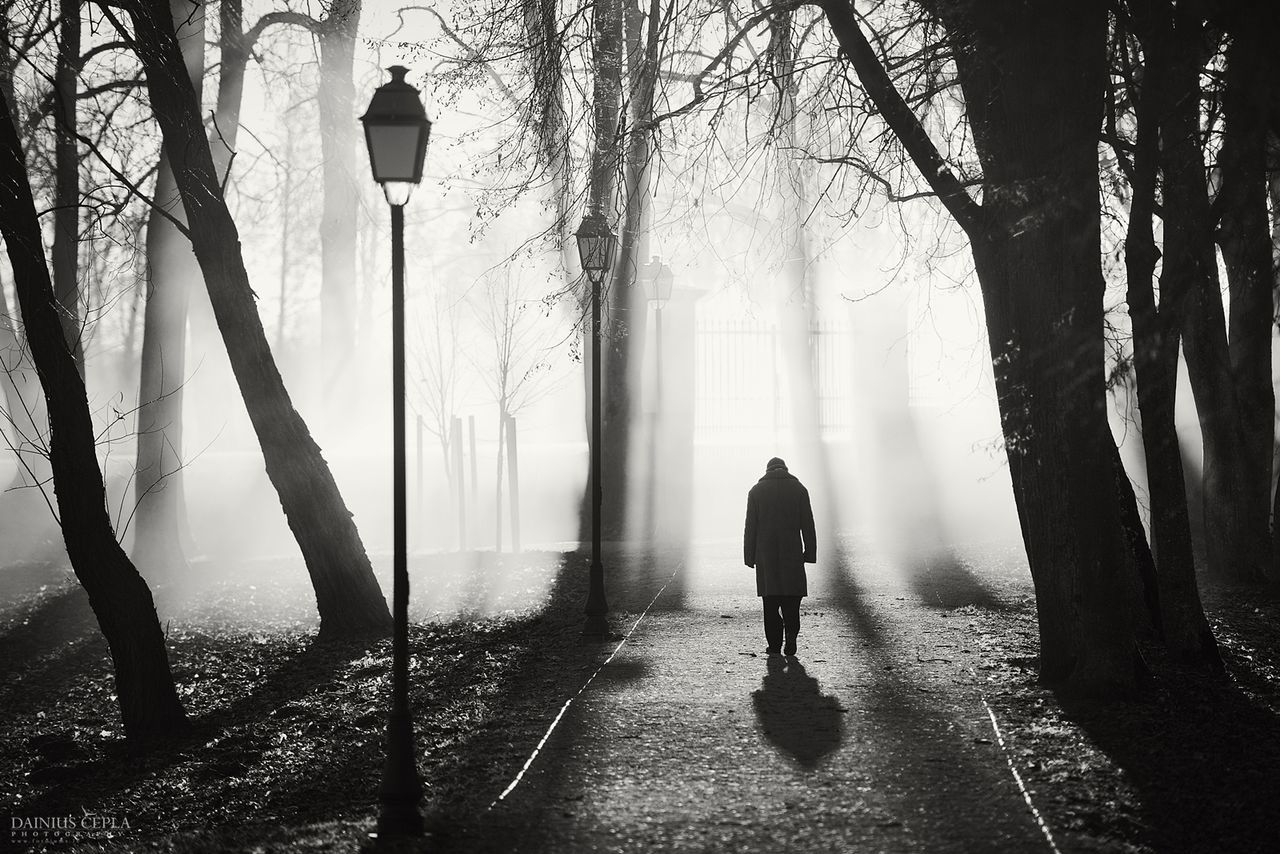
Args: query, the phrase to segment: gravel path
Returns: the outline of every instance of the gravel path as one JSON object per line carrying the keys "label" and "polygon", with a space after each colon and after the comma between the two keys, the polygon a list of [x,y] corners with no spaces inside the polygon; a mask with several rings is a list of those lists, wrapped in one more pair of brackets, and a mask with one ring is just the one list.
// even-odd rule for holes
{"label": "gravel path", "polygon": [[[1017,786],[984,706],[962,615],[964,601],[985,596],[969,579],[939,573],[908,583],[859,564],[853,573],[841,562],[811,571],[797,658],[767,657],[752,576],[728,546],[699,549],[677,569],[677,582],[659,597],[615,656],[577,696],[520,783],[479,822],[481,836],[468,849],[516,851],[1053,851]],[[948,608],[927,607],[930,592]]]}

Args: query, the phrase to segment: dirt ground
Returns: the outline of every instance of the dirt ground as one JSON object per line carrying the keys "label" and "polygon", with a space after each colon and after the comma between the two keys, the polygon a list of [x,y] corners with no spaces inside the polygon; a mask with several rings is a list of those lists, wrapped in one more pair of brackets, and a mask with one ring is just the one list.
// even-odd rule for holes
{"label": "dirt ground", "polygon": [[[605,557],[614,641],[591,644],[580,637],[587,562],[575,553],[417,557],[412,563],[411,690],[431,851],[795,850],[1272,851],[1280,831],[1280,607],[1274,594],[1208,586],[1204,596],[1231,674],[1220,680],[1177,669],[1146,647],[1156,678],[1140,698],[1118,703],[1082,703],[1061,698],[1036,683],[1034,603],[1024,561],[1016,546],[970,545],[905,568],[851,541],[812,572],[798,657],[767,657],[749,571],[737,564],[734,544],[704,544],[684,553],[612,552]],[[353,850],[366,844],[376,816],[389,669],[387,643],[318,644],[304,570],[286,560],[200,570],[195,583],[156,590],[176,678],[193,723],[191,734],[143,757],[130,753],[121,734],[106,651],[81,590],[57,562],[29,561],[0,571],[0,792],[7,845],[18,849],[94,851]],[[13,820],[74,816],[70,830],[18,831]],[[514,789],[506,791],[545,735],[542,748]]]}

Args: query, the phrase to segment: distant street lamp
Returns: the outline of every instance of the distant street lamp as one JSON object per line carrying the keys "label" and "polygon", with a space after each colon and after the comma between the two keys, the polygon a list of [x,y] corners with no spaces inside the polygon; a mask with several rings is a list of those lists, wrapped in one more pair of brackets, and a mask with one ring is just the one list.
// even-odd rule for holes
{"label": "distant street lamp", "polygon": [[381,185],[391,210],[392,245],[393,515],[393,637],[392,704],[387,731],[386,756],[379,792],[380,808],[377,827],[379,841],[423,834],[423,821],[420,810],[422,787],[417,771],[412,722],[408,705],[407,609],[408,605],[405,414],[404,231],[403,208],[421,179],[431,126],[416,89],[404,81],[408,68],[397,65],[388,69],[393,79],[377,88],[362,120],[374,179]]}
{"label": "distant street lamp", "polygon": [[603,567],[601,561],[601,510],[602,504],[601,447],[602,442],[600,397],[601,373],[600,342],[600,291],[603,279],[612,268],[618,240],[599,211],[593,211],[585,216],[575,236],[577,242],[581,265],[592,283],[592,316],[591,355],[592,361],[591,404],[592,438],[590,447],[592,492],[592,555],[589,574],[589,590],[585,608],[586,618],[583,635],[605,637],[608,633],[607,615],[608,607],[604,589]]}

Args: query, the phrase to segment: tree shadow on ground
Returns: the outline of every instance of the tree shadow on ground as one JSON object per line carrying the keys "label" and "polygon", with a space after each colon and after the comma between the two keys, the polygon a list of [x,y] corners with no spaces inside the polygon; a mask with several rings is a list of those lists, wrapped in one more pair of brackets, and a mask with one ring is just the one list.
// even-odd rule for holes
{"label": "tree shadow on ground", "polygon": [[917,556],[903,563],[905,574],[912,591],[926,607],[948,610],[970,605],[997,611],[1007,610],[1006,604],[1000,601],[991,588],[948,548],[934,550],[931,554]]}
{"label": "tree shadow on ground", "polygon": [[[536,612],[500,621],[456,620],[429,627],[413,626],[410,638],[411,654],[417,662],[410,675],[410,707],[413,712],[419,771],[424,784],[423,810],[433,846],[450,848],[465,820],[481,814],[519,769],[563,703],[595,669],[616,643],[587,640],[581,636],[589,556],[577,551],[561,555],[545,604]],[[379,680],[363,714],[354,721],[338,714],[317,724],[302,720],[312,744],[289,783],[262,802],[266,813],[306,822],[345,816],[368,825],[377,814],[377,790],[381,776],[389,659],[385,654],[377,660],[360,659],[360,674],[377,676]],[[614,586],[613,611],[635,608],[639,597],[624,585]]]}
{"label": "tree shadow on ground", "polygon": [[1280,838],[1277,775],[1280,764],[1280,718],[1232,683],[1182,671],[1163,679],[1146,703],[1088,702],[1060,695],[1061,708],[1121,770],[1138,795],[1142,831],[1156,851],[1270,851]]}
{"label": "tree shadow on ground", "polygon": [[1270,851],[1280,837],[1280,771],[1280,599],[1273,592],[1249,586],[1208,583],[1202,585],[1206,613],[1214,627],[1229,677],[1217,678],[1178,666],[1161,647],[1143,649],[1159,676],[1140,703],[1087,702],[1064,696],[1059,698],[1064,711],[1121,770],[1137,794],[1140,830],[1158,850]]}
{"label": "tree shadow on ground", "polygon": [[[358,835],[372,824],[382,763],[389,676],[388,643],[317,642],[308,631],[220,632],[188,628],[169,634],[173,667],[193,721],[189,734],[135,756],[120,737],[97,732],[116,718],[105,646],[94,671],[85,663],[50,668],[51,682],[32,686],[23,670],[14,684],[33,695],[23,721],[10,720],[2,730],[9,745],[0,755],[21,760],[0,782],[24,794],[23,814],[60,814],[84,809],[130,817],[134,843],[163,834],[179,848],[190,840],[197,850],[240,849],[250,827],[274,828],[288,836],[310,822],[343,822]],[[549,598],[541,608],[494,619],[412,624],[410,688],[420,770],[425,786],[424,811],[442,846],[449,847],[467,822],[474,835],[465,840],[506,851],[510,836],[487,834],[486,808],[517,773],[565,701],[577,691],[618,642],[586,641],[582,635],[588,559],[583,553],[559,555]],[[55,717],[57,730],[66,725],[87,754],[62,764],[61,777],[40,782],[22,777],[31,766],[28,736],[48,731]],[[573,748],[574,707],[539,761],[539,783],[523,794],[536,804],[568,804],[556,756]],[[615,578],[609,590],[615,628],[626,629],[670,574]],[[67,700],[87,681],[96,687],[92,699]],[[82,611],[78,630],[91,639],[97,630]],[[52,719],[34,719],[42,706],[59,706]],[[635,668],[608,678],[641,675]],[[76,614],[72,598],[60,606]],[[227,827],[211,835],[200,828]]]}
{"label": "tree shadow on ground", "polygon": [[[29,607],[20,609],[0,632],[0,684],[15,683],[20,679],[44,679],[57,672],[74,668],[84,663],[83,654],[87,647],[92,647],[92,656],[100,656],[106,652],[106,645],[99,632],[97,622],[86,593],[77,583],[43,596]],[[6,710],[12,712],[12,708],[6,704]]]}
{"label": "tree shadow on ground", "polygon": [[682,570],[688,565],[690,543],[685,539],[659,539],[649,532],[642,545],[642,560],[636,563],[645,568],[636,580],[642,582],[647,578],[655,581],[661,579],[661,584],[667,585],[664,593],[653,605],[654,611],[684,611],[687,606],[687,587],[688,573]]}
{"label": "tree shadow on ground", "polygon": [[835,751],[843,740],[843,710],[835,696],[822,694],[817,679],[808,675],[798,659],[773,655],[767,659],[767,672],[762,681],[761,689],[752,693],[752,704],[765,737],[807,770],[815,768],[826,757]]}
{"label": "tree shadow on ground", "polygon": [[[153,786],[167,790],[176,774],[184,786],[222,787],[229,780],[268,776],[266,772],[255,774],[266,753],[282,746],[268,741],[268,732],[294,734],[289,730],[306,731],[307,740],[316,738],[333,725],[332,718],[350,708],[342,703],[324,709],[325,696],[343,665],[369,653],[374,640],[322,641],[299,634],[282,646],[258,647],[243,635],[215,636],[194,635],[171,639],[170,646],[176,684],[191,687],[195,669],[220,668],[222,680],[206,678],[196,691],[184,692],[189,718],[188,732],[140,751],[120,738],[94,743],[91,733],[79,733],[74,725],[66,731],[71,738],[83,744],[71,762],[36,768],[43,777],[58,782],[29,800],[24,807],[32,814],[49,815],[107,806],[120,796],[139,795]],[[271,770],[271,787],[289,789],[292,782],[306,780],[305,771],[291,762]],[[266,676],[252,685],[240,683],[234,673],[247,671],[266,671]],[[86,679],[84,670],[68,666],[62,676],[66,680]],[[70,685],[52,690],[59,695],[70,692]],[[181,813],[180,798],[171,807]]]}
{"label": "tree shadow on ground", "polygon": [[1280,587],[1264,588],[1256,585],[1217,582],[1202,578],[1200,582],[1201,594],[1206,614],[1210,621],[1223,655],[1229,658],[1233,655],[1240,664],[1233,669],[1233,675],[1244,688],[1263,693],[1273,693],[1280,680]]}
{"label": "tree shadow on ground", "polygon": [[1038,832],[989,736],[979,698],[953,674],[922,666],[908,645],[919,639],[919,623],[910,612],[916,605],[896,608],[900,598],[888,593],[873,593],[855,581],[852,557],[846,549],[838,549],[827,582],[839,609],[855,633],[849,653],[863,669],[864,679],[854,694],[855,715],[848,724],[847,738],[874,744],[867,769],[875,788],[895,809],[920,850],[967,851],[973,840],[983,839],[987,850],[1020,850],[1038,842]]}
{"label": "tree shadow on ground", "polygon": [[[570,705],[559,725],[545,743],[539,743],[559,713],[618,644],[617,636],[602,642],[581,636],[590,552],[586,549],[566,556],[564,569],[558,576],[543,615],[546,637],[542,644],[526,646],[504,679],[486,688],[494,716],[466,736],[452,756],[442,757],[437,777],[445,783],[429,796],[428,822],[434,846],[441,850],[509,852],[513,839],[521,839],[521,850],[538,851],[547,848],[541,817],[578,810],[582,801],[581,782],[566,779],[565,764],[576,752],[575,731],[581,724],[581,704]],[[617,548],[608,548],[603,555],[612,629],[624,633],[669,579],[674,567],[654,551],[629,574],[609,573],[609,567],[626,563]],[[614,689],[649,672],[648,661],[615,661],[602,671],[593,688]],[[515,779],[537,746],[539,753],[510,800],[495,801]],[[673,595],[670,585],[659,602]]]}

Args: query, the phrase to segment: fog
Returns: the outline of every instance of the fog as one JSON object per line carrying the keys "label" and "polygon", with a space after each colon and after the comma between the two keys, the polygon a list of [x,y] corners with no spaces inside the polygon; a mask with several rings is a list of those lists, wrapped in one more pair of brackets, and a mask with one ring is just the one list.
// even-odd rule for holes
{"label": "fog", "polygon": [[[671,267],[675,286],[658,343],[655,307],[638,294],[631,312],[643,317],[634,364],[627,543],[681,551],[693,544],[738,553],[746,491],[779,455],[812,491],[825,556],[841,537],[905,570],[958,544],[1018,537],[1000,435],[980,298],[962,238],[933,204],[789,194],[768,156],[708,164],[701,149],[664,139],[644,252]],[[438,575],[415,575],[414,614],[423,618],[537,606],[547,587],[508,589],[488,554],[513,550],[508,482],[498,486],[499,407],[504,380],[517,427],[521,559],[553,570],[545,553],[576,548],[588,462],[581,306],[571,294],[582,283],[568,235],[583,211],[573,208],[567,230],[559,230],[550,186],[508,192],[498,154],[516,131],[490,95],[433,89],[415,42],[438,36],[423,15],[389,41],[395,19],[369,9],[356,62],[356,101],[361,107],[394,61],[408,64],[435,123],[425,178],[407,207],[410,544],[415,568],[430,555],[458,554]],[[278,60],[251,65],[230,195],[263,322],[290,394],[324,451],[384,586],[389,591],[391,485],[389,228],[386,206],[358,150],[359,206],[354,311],[355,345],[335,373],[326,372],[319,327],[318,148],[313,139],[314,106],[290,94]],[[183,471],[192,591],[207,598],[166,607],[206,608],[211,584],[224,577],[243,589],[275,584],[298,595],[298,607],[273,616],[227,606],[220,619],[307,619],[312,606],[298,549],[272,489],[203,289],[193,286],[184,401]],[[139,319],[140,252],[105,277],[114,296],[90,322],[88,380],[113,519],[126,546],[133,533],[133,465],[137,362],[124,351],[124,331]],[[42,560],[59,550],[51,515],[39,488],[26,487],[12,453],[0,458],[8,515],[5,547],[11,561]],[[461,473],[437,433],[451,434],[455,417],[464,437]],[[463,582],[486,570],[495,573],[479,595]],[[504,371],[499,352],[503,329],[514,343]],[[802,232],[806,256],[796,259],[790,240]],[[749,133],[732,144],[750,149],[761,142]],[[606,503],[621,497],[605,482]]]}

